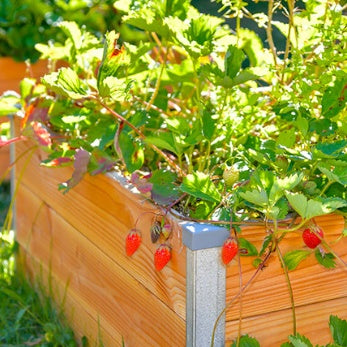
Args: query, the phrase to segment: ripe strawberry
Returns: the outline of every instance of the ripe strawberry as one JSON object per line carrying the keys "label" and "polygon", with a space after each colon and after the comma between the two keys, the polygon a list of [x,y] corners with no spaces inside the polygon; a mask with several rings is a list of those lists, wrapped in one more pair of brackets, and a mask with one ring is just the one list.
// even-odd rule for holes
{"label": "ripe strawberry", "polygon": [[161,271],[170,260],[171,258],[171,248],[166,244],[161,244],[157,249],[154,255],[154,262],[155,268],[157,271]]}
{"label": "ripe strawberry", "polygon": [[226,167],[223,173],[223,178],[226,186],[229,187],[233,186],[239,179],[239,171],[233,167]]}
{"label": "ripe strawberry", "polygon": [[232,237],[228,237],[225,241],[222,247],[222,260],[225,265],[226,265],[231,262],[233,258],[234,258],[238,251],[238,246],[236,240]]}
{"label": "ripe strawberry", "polygon": [[133,255],[134,253],[139,247],[141,243],[142,237],[140,231],[135,229],[131,229],[126,238],[125,249],[126,247],[126,254],[129,256]]}
{"label": "ripe strawberry", "polygon": [[317,235],[313,232],[316,232],[322,239],[323,235],[323,232],[321,228],[317,226],[314,226],[312,227],[307,228],[303,231],[302,236],[303,240],[307,247],[311,248],[312,249],[316,248],[321,242],[321,241]]}

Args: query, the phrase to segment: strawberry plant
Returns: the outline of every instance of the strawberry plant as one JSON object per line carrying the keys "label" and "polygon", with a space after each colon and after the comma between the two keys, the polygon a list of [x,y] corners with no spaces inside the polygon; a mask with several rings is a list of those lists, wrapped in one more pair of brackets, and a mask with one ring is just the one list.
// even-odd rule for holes
{"label": "strawberry plant", "polygon": [[[256,274],[266,266],[270,258],[276,258],[282,266],[287,282],[293,310],[293,336],[297,335],[294,297],[288,273],[313,253],[321,265],[331,269],[338,264],[346,268],[346,262],[334,251],[332,242],[327,242],[314,218],[333,213],[346,216],[347,152],[346,104],[347,90],[346,49],[344,5],[328,0],[308,0],[303,3],[269,0],[267,14],[250,12],[245,2],[234,0],[221,0],[225,15],[236,18],[235,31],[226,26],[223,18],[199,13],[188,0],[148,1],[129,1],[122,5],[122,23],[137,29],[144,39],[136,44],[126,42],[118,32],[110,31],[101,39],[72,21],[59,22],[58,26],[64,39],[63,44],[37,45],[42,58],[65,61],[67,66],[44,76],[41,81],[26,79],[21,84],[22,95],[4,94],[0,101],[0,115],[17,112],[22,118],[21,133],[7,143],[31,138],[48,154],[41,164],[48,167],[71,165],[74,169],[71,179],[60,183],[59,189],[64,193],[76,186],[86,173],[93,175],[113,170],[121,171],[145,198],[160,206],[164,218],[169,212],[181,220],[201,221],[228,226],[235,234],[237,241],[228,241],[222,252],[222,260],[226,264],[238,254],[253,257]],[[263,247],[258,249],[242,235],[242,225],[264,225]],[[155,268],[161,271],[171,258],[170,247],[162,244],[155,253]],[[294,248],[282,255],[281,242],[293,233],[302,233],[302,248]],[[253,31],[242,27],[242,17],[249,18],[266,31],[267,39],[265,45]],[[166,235],[165,225],[158,218],[149,231],[153,244]],[[275,26],[285,38],[285,51],[278,51],[271,36]],[[283,23],[272,19],[276,11],[282,11],[289,20]]]}

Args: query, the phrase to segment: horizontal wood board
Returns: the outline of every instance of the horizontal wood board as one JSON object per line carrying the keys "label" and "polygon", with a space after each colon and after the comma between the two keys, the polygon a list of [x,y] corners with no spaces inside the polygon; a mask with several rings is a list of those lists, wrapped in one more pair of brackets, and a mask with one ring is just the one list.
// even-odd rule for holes
{"label": "horizontal wood board", "polygon": [[18,220],[17,229],[17,238],[23,249],[37,262],[50,267],[52,273],[62,283],[66,283],[68,290],[67,295],[82,301],[87,313],[96,320],[100,319],[103,327],[111,336],[123,336],[128,346],[160,346],[164,345],[175,346],[183,346],[185,342],[185,321],[132,276],[131,272],[121,267],[69,224],[51,208],[44,204],[27,189],[23,185],[18,192],[18,197],[22,204],[17,207],[17,213],[21,216]]}
{"label": "horizontal wood board", "polygon": [[[185,320],[185,253],[181,240],[180,232],[175,228],[170,243],[172,247],[172,259],[166,267],[160,272],[155,271],[153,263],[153,257],[157,244],[153,245],[150,240],[150,227],[154,217],[153,212],[159,212],[140,197],[134,199],[134,195],[113,179],[104,175],[92,176],[86,175],[82,182],[66,194],[59,192],[57,188],[59,183],[66,181],[71,176],[72,172],[71,168],[59,169],[52,169],[40,167],[38,157],[34,154],[25,170],[21,184],[27,187],[34,194],[60,215],[73,227],[77,230],[92,243],[121,267],[130,273],[143,285],[176,312],[181,318]],[[138,251],[131,258],[125,255],[125,239],[128,231],[136,225],[141,230],[143,241]],[[25,164],[25,157],[17,164],[16,175],[20,175],[21,169]],[[19,152],[25,149],[25,143],[20,143],[17,147]],[[22,218],[18,214],[18,219]]]}

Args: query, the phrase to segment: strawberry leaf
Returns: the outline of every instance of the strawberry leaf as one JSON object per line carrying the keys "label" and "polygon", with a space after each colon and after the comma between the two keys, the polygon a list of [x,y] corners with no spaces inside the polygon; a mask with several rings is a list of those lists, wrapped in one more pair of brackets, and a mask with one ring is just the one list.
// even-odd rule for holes
{"label": "strawberry leaf", "polygon": [[335,258],[333,254],[331,253],[326,253],[322,252],[318,247],[315,252],[315,256],[317,260],[320,264],[326,268],[334,268],[336,267]]}
{"label": "strawberry leaf", "polygon": [[347,321],[339,318],[336,316],[331,315],[329,321],[329,326],[335,343],[340,345],[341,346],[347,346]]}
{"label": "strawberry leaf", "polygon": [[286,253],[283,258],[285,263],[288,270],[294,270],[300,263],[301,262],[309,256],[311,252],[306,250],[294,250]]}
{"label": "strawberry leaf", "polygon": [[312,343],[310,342],[308,338],[304,336],[297,333],[295,336],[291,335],[290,337],[289,335],[289,340],[292,344],[295,347],[313,347]]}
{"label": "strawberry leaf", "polygon": [[241,255],[246,256],[257,256],[258,254],[258,252],[255,246],[250,242],[244,238],[239,238],[238,240],[240,252]]}
{"label": "strawberry leaf", "polygon": [[265,190],[261,189],[263,190],[257,191],[259,190],[254,190],[250,191],[242,192],[239,193],[241,197],[247,201],[259,206],[266,207],[268,204],[268,198]]}
{"label": "strawberry leaf", "polygon": [[152,172],[152,176],[148,180],[153,186],[151,192],[153,200],[160,204],[166,205],[169,204],[177,199],[179,195],[178,188],[174,183],[177,178],[175,174],[169,171],[161,170],[157,170]]}
{"label": "strawberry leaf", "polygon": [[199,199],[205,200],[218,203],[221,199],[221,195],[212,181],[209,176],[201,172],[195,172],[184,177],[183,182],[180,187],[181,191],[189,194]]}
{"label": "strawberry leaf", "polygon": [[260,347],[260,345],[258,341],[254,338],[247,335],[243,335],[245,336],[241,336],[241,337],[238,344],[237,345],[237,341],[233,341],[231,347],[237,347],[235,346],[244,347]]}

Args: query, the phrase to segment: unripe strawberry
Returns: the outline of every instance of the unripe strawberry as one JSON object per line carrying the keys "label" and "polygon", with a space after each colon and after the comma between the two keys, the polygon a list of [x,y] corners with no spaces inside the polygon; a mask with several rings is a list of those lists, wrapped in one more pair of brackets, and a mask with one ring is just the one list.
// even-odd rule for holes
{"label": "unripe strawberry", "polygon": [[162,230],[161,225],[161,223],[157,221],[155,221],[151,227],[150,232],[151,239],[152,243],[156,243],[158,240],[160,236]]}
{"label": "unripe strawberry", "polygon": [[135,252],[139,247],[141,243],[142,239],[140,231],[136,229],[131,229],[126,238],[125,249],[126,247],[126,254],[129,256],[133,255]]}
{"label": "unripe strawberry", "polygon": [[155,268],[157,271],[161,271],[171,259],[171,248],[166,244],[161,244],[157,249],[154,255],[154,262]]}
{"label": "unripe strawberry", "polygon": [[314,226],[312,227],[307,228],[303,231],[302,236],[303,240],[307,247],[311,248],[312,249],[316,248],[321,242],[321,239],[314,233],[317,233],[322,239],[324,235],[322,230],[321,228],[317,226]]}
{"label": "unripe strawberry", "polygon": [[226,265],[231,262],[237,253],[238,251],[238,246],[236,241],[233,237],[229,236],[225,241],[222,247],[222,260],[225,265]]}
{"label": "unripe strawberry", "polygon": [[226,167],[224,170],[223,174],[223,178],[226,186],[229,187],[233,186],[239,179],[239,172],[236,168],[232,167]]}

